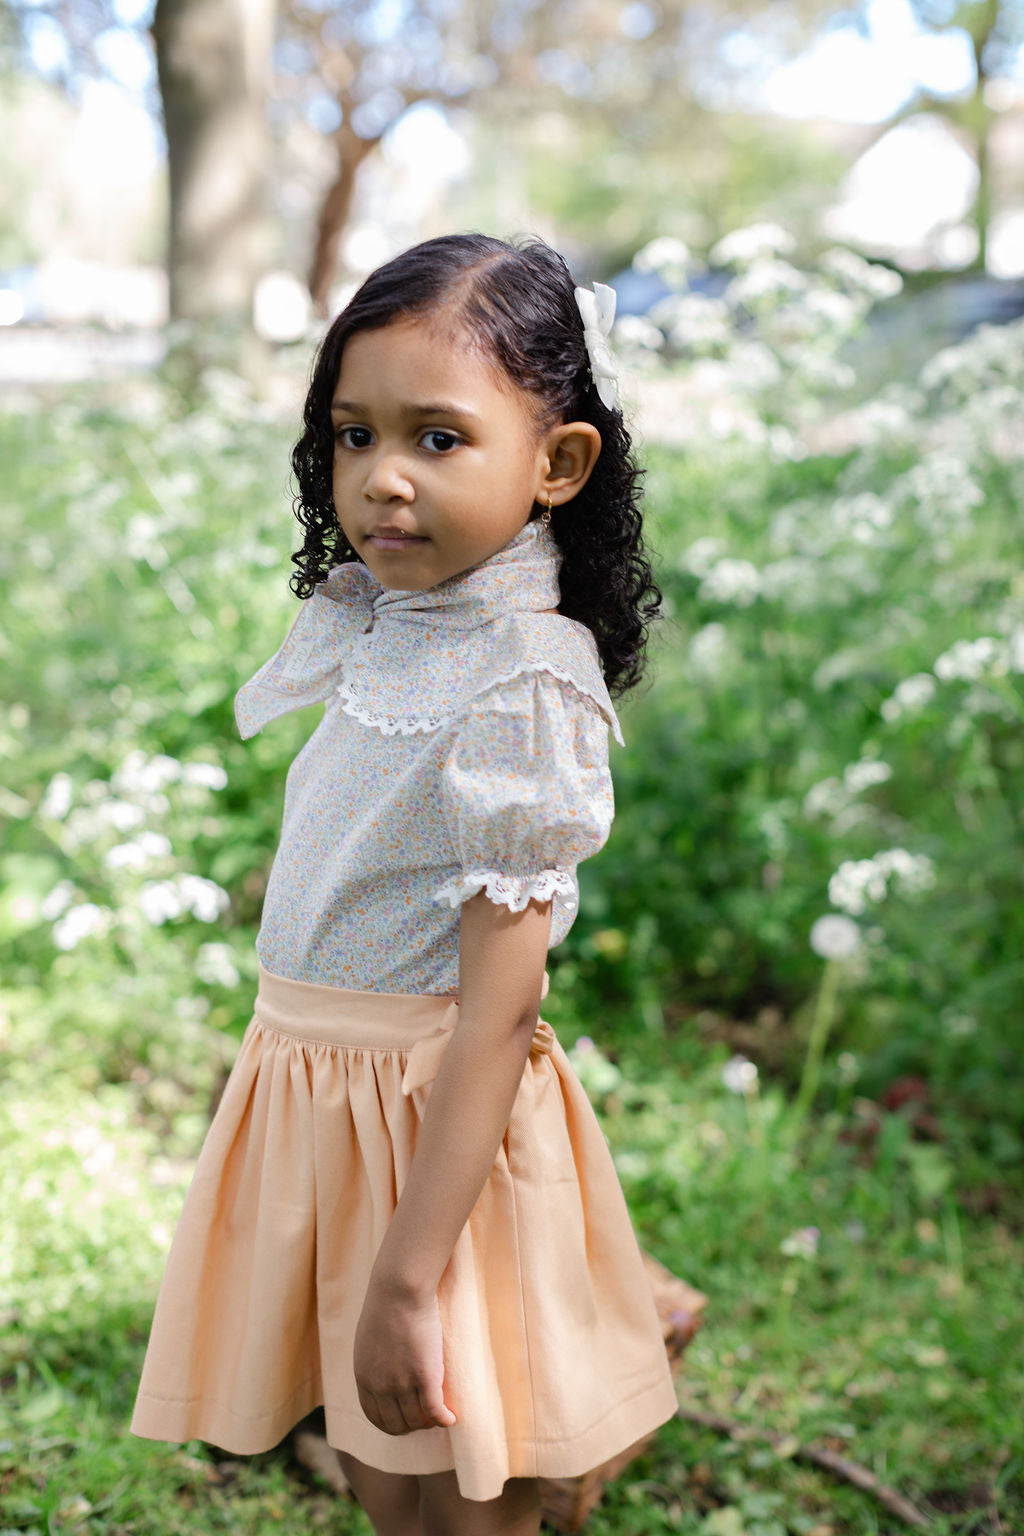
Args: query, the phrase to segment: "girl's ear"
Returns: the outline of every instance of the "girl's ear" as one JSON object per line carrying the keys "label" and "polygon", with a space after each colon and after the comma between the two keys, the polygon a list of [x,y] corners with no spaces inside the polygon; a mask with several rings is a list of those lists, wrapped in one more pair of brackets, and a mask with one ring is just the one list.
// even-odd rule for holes
{"label": "girl's ear", "polygon": [[552,429],[546,436],[545,443],[547,471],[543,476],[536,499],[543,503],[549,496],[554,505],[562,505],[572,500],[586,484],[596,464],[602,448],[601,436],[596,427],[586,422],[579,421],[562,424]]}

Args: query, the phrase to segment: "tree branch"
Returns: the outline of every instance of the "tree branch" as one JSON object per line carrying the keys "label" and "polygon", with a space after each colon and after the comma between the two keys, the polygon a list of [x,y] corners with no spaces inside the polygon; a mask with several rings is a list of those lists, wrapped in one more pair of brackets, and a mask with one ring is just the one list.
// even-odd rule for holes
{"label": "tree branch", "polygon": [[[872,1495],[895,1516],[909,1526],[920,1529],[930,1529],[932,1524],[927,1515],[898,1491],[884,1484],[866,1467],[824,1447],[800,1443],[792,1453],[795,1458],[813,1463]],[[679,1405],[676,1417],[726,1435],[738,1441],[754,1439],[766,1441],[774,1446],[782,1445],[789,1437],[759,1426],[747,1425],[723,1416]]]}

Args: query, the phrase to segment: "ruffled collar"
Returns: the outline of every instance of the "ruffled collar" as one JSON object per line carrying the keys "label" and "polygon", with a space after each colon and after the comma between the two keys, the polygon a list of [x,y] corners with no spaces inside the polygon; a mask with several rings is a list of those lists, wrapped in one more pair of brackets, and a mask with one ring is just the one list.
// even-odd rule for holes
{"label": "ruffled collar", "polygon": [[561,595],[558,578],[562,557],[553,533],[538,521],[528,522],[503,548],[477,565],[430,588],[418,590],[383,588],[367,569],[366,589],[372,596],[372,623],[383,621],[437,622],[443,618],[459,628],[471,628],[516,611],[541,611],[557,607]]}
{"label": "ruffled collar", "polygon": [[271,719],[307,705],[334,699],[343,712],[389,735],[437,731],[468,709],[484,692],[525,672],[546,672],[569,683],[598,706],[619,742],[623,739],[603,675],[596,639],[586,625],[557,613],[561,555],[551,530],[532,521],[501,550],[471,569],[422,591],[383,588],[361,560],[335,567],[305,603],[281,649],[236,693],[236,717],[242,737],[254,735]]}

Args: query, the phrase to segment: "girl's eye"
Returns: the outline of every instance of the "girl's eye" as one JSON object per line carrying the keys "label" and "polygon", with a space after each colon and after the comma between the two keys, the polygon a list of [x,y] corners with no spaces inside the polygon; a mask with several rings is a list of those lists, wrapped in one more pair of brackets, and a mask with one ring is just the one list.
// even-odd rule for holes
{"label": "girl's eye", "polygon": [[371,441],[372,435],[367,427],[349,426],[340,429],[336,434],[336,439],[344,448],[357,449],[367,447]]}
{"label": "girl's eye", "polygon": [[441,454],[447,453],[459,445],[460,439],[453,433],[440,429],[431,429],[424,435],[422,442],[431,452]]}

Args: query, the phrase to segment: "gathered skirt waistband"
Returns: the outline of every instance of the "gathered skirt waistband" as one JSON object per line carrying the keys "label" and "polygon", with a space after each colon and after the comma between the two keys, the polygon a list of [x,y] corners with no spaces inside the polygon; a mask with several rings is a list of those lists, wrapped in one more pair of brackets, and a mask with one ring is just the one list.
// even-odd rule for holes
{"label": "gathered skirt waistband", "polygon": [[[260,966],[254,1018],[266,1028],[313,1043],[353,1048],[410,1050],[420,1038],[453,1028],[458,1017],[459,995],[390,993],[341,988],[282,977]],[[549,978],[545,971],[541,998],[548,994]]]}

